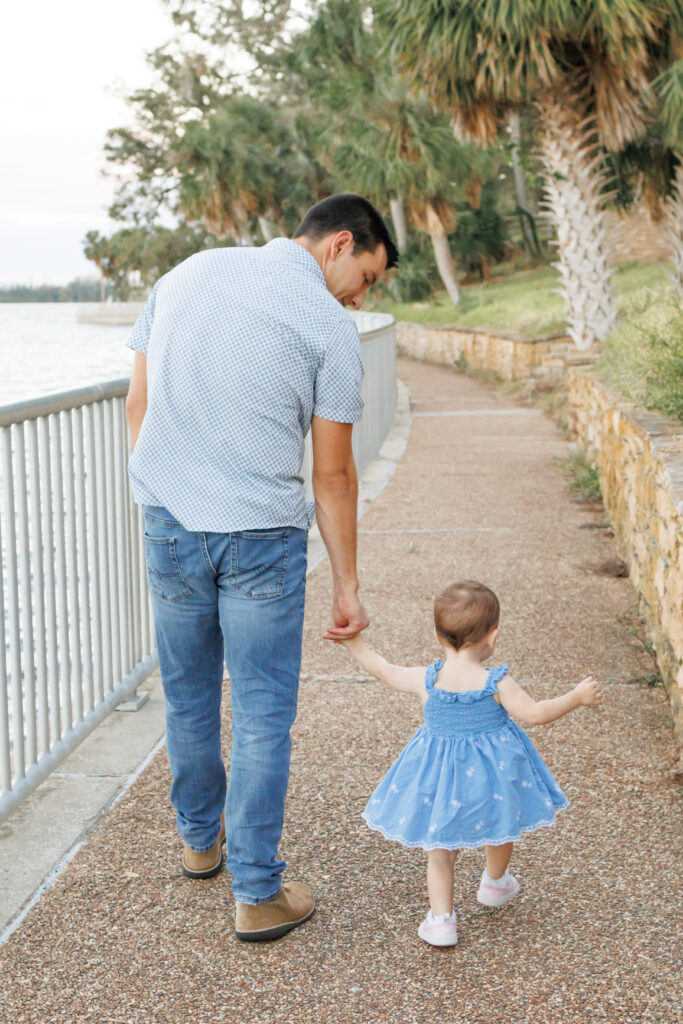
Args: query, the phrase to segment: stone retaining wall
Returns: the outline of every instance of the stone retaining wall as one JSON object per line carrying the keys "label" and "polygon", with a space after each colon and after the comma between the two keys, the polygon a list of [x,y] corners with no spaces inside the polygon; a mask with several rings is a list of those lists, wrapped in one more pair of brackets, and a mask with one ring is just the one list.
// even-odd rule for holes
{"label": "stone retaining wall", "polygon": [[407,322],[400,322],[395,326],[398,353],[423,361],[449,366],[465,363],[469,366],[494,372],[506,381],[519,380],[547,381],[551,383],[565,383],[568,367],[592,363],[598,354],[594,349],[579,353],[571,339],[564,335],[550,336],[532,340],[525,340],[508,335],[454,328],[429,327]]}
{"label": "stone retaining wall", "polygon": [[677,742],[683,745],[683,426],[660,415],[634,410],[586,370],[570,370],[568,377],[571,431],[598,470],[604,500],[629,567],[630,577],[638,592],[650,635],[654,642],[657,660],[672,706]]}

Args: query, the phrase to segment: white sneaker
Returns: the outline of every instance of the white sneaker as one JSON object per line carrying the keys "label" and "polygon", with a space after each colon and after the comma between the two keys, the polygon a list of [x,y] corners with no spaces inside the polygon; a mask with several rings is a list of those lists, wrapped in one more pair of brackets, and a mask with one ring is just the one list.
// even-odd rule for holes
{"label": "white sneaker", "polygon": [[489,907],[500,907],[518,895],[520,888],[518,881],[507,870],[500,880],[491,880],[484,870],[476,899],[482,904]]}
{"label": "white sneaker", "polygon": [[426,942],[434,946],[451,946],[457,944],[456,912],[435,916],[430,910],[418,929],[418,935]]}

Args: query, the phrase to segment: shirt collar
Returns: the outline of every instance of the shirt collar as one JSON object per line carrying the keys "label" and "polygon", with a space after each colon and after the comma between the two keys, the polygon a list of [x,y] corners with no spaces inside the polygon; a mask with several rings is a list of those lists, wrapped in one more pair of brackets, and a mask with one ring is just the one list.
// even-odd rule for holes
{"label": "shirt collar", "polygon": [[264,248],[272,251],[279,252],[296,262],[298,266],[317,277],[320,283],[327,287],[324,275],[318,262],[312,254],[301,245],[291,239],[283,238],[276,238],[268,242]]}

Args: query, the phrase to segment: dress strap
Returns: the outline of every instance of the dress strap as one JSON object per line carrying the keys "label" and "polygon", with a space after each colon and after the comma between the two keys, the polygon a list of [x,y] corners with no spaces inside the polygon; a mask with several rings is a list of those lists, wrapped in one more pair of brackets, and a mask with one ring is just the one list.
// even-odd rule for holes
{"label": "dress strap", "polygon": [[439,659],[427,667],[425,678],[425,686],[428,691],[433,689],[437,676],[438,671],[442,668],[442,661]]}
{"label": "dress strap", "polygon": [[509,673],[508,665],[504,663],[497,667],[490,669],[489,672],[485,688],[484,688],[486,692],[495,693],[497,692],[498,683]]}

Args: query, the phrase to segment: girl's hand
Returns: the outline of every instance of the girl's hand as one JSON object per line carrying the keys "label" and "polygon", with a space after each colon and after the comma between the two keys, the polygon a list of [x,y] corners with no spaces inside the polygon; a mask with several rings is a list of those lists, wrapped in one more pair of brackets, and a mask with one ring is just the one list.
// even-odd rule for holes
{"label": "girl's hand", "polygon": [[361,635],[357,635],[351,638],[345,638],[336,642],[340,643],[352,653],[366,646],[363,638]]}
{"label": "girl's hand", "polygon": [[597,684],[592,676],[588,676],[577,685],[574,690],[577,696],[580,705],[591,706],[597,706],[601,704],[603,696]]}

